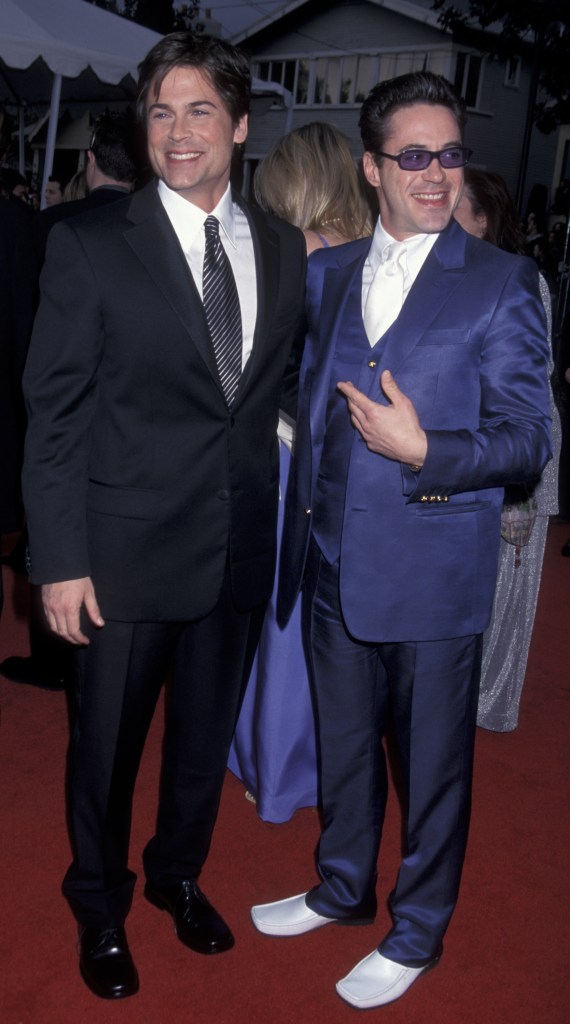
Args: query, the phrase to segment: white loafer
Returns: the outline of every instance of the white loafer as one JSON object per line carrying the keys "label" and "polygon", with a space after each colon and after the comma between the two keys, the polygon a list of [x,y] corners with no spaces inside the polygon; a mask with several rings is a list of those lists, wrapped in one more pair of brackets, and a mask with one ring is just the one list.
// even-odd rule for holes
{"label": "white loafer", "polygon": [[424,972],[437,964],[439,957],[418,968],[407,967],[383,957],[376,949],[357,964],[349,974],[337,983],[336,990],[341,997],[354,1007],[364,1009],[384,1005],[401,997]]}
{"label": "white loafer", "polygon": [[265,934],[276,936],[293,936],[303,934],[332,923],[335,919],[322,916],[312,911],[307,905],[305,899],[307,893],[303,893],[296,896],[276,902],[254,906],[251,910],[251,916],[256,929]]}

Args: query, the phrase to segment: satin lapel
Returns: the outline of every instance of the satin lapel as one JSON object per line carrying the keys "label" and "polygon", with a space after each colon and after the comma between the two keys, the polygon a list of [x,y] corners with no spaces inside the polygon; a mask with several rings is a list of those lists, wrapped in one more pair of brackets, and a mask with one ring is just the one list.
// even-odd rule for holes
{"label": "satin lapel", "polygon": [[155,183],[134,194],[129,210],[129,215],[134,225],[125,231],[125,239],[162,293],[165,299],[175,311],[223,394],[219,380],[214,354],[201,299],[177,237],[158,196]]}
{"label": "satin lapel", "polygon": [[379,367],[381,371],[386,368],[395,373],[404,362],[446,303],[450,301],[455,290],[462,281],[466,272],[465,261],[465,244],[468,237],[453,219],[447,229],[442,233],[429,254],[417,277],[397,319],[380,344]]}
{"label": "satin lapel", "polygon": [[344,309],[352,289],[357,289],[361,293],[362,283],[362,269],[370,244],[368,239],[355,257],[353,248],[348,259],[346,254],[339,248],[338,265],[324,268],[319,317],[319,331],[314,358],[315,376],[311,391],[310,420],[313,440],[316,445],[321,444],[325,420],[333,358],[336,350],[338,332],[342,325]]}

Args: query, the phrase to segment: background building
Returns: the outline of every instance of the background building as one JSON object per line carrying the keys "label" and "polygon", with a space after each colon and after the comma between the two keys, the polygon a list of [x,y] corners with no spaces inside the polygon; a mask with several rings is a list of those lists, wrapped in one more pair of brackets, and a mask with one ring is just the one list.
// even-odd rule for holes
{"label": "background building", "polygon": [[[318,0],[295,0],[232,38],[251,55],[254,75],[263,80],[277,82],[291,93],[291,110],[280,101],[265,118],[252,120],[246,150],[245,190],[257,162],[283,132],[315,120],[331,121],[349,137],[355,158],[362,153],[357,123],[360,104],[376,82],[412,70],[427,69],[443,74],[455,84],[467,102],[469,117],[466,142],[474,150],[473,165],[500,172],[515,196],[520,163],[531,74],[529,60],[523,56],[503,59],[459,43],[442,28],[430,0],[333,0],[325,5]],[[563,126],[548,136],[533,128],[521,212],[525,213],[529,202],[542,204],[547,213],[560,181],[570,176],[570,126]]]}

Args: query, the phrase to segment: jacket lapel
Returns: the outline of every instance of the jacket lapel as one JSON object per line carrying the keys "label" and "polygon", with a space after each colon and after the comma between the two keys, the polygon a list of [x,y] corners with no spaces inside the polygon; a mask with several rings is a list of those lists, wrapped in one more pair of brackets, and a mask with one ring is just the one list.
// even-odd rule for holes
{"label": "jacket lapel", "polygon": [[[133,225],[124,232],[126,240],[174,310],[207,366],[223,397],[210,336],[202,302],[183,252],[158,195],[155,181],[133,196],[128,213]],[[276,305],[280,270],[278,239],[257,211],[248,207],[239,195],[234,193],[233,197],[247,217],[251,230],[255,258],[257,289],[257,312],[252,351],[240,380],[234,401],[234,408],[246,388],[263,353],[263,341],[267,336],[270,316]]]}
{"label": "jacket lapel", "polygon": [[[323,432],[319,424],[324,424],[328,399],[333,360],[336,350],[338,330],[342,328],[345,307],[353,289],[362,290],[362,270],[366,256],[370,246],[370,240],[366,239],[346,251],[348,247],[342,246],[334,254],[337,258],[337,265],[325,267],[322,285],[319,315],[319,330],[314,342],[315,378],[311,392],[310,422],[314,442],[318,444]],[[319,291],[318,281],[314,282],[316,291]]]}
{"label": "jacket lapel", "polygon": [[156,183],[152,182],[139,192],[134,194],[127,214],[133,223],[125,232],[125,239],[162,293],[166,301],[174,310],[218,385],[222,395],[213,349],[202,303],[184,254],[156,190]]}
{"label": "jacket lapel", "polygon": [[465,247],[468,236],[453,219],[440,235],[424,263],[414,283],[397,319],[378,345],[380,371],[388,367],[394,374],[406,360],[425,332],[451,297],[466,273],[465,260]]}

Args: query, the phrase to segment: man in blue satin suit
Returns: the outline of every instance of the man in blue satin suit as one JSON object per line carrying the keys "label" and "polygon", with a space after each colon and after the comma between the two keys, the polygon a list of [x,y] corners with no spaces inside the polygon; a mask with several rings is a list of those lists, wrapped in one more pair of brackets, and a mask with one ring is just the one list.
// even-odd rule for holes
{"label": "man in blue satin suit", "polygon": [[376,191],[381,212],[373,237],[314,254],[308,272],[308,333],[301,375],[294,474],[290,487],[282,560],[281,616],[285,620],[304,578],[306,628],[318,718],[324,827],[317,856],[321,883],[302,895],[252,908],[255,926],[267,935],[297,935],[333,922],[356,923],[372,920],[376,912],[377,860],[387,795],[387,774],[382,742],[390,707],[405,803],[403,860],[389,904],[394,924],[380,944],[337,984],[338,995],[357,1008],[377,1007],[400,997],[441,955],[442,941],[457,900],[468,830],[481,639],[490,617],[495,582],[503,485],[537,478],[550,455],[546,328],[535,265],[467,235],[452,217],[463,189],[463,168],[471,154],[463,142],[464,107],[446,80],[429,72],[417,72],[376,85],[363,105],[360,121],[365,176]]}

